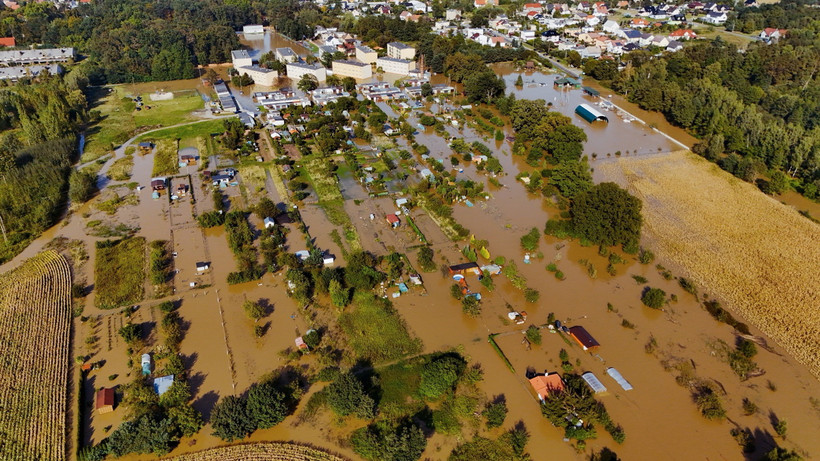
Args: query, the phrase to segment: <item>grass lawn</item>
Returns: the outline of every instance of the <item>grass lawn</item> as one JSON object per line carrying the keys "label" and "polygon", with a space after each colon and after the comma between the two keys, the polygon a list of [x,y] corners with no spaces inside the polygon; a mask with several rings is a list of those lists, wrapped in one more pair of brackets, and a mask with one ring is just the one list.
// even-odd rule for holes
{"label": "grass lawn", "polygon": [[143,297],[143,291],[145,276],[144,268],[145,264],[145,239],[141,237],[128,238],[113,242],[97,242],[95,266],[95,288],[96,292],[95,301],[97,307],[104,309],[110,309],[139,302]]}
{"label": "grass lawn", "polygon": [[[186,90],[179,90],[173,99],[166,101],[152,101],[150,97],[151,91],[140,93],[143,98],[143,104],[152,108],[136,111],[135,103],[129,96],[133,94],[130,88],[143,89],[138,86],[124,85],[114,85],[92,89],[88,96],[92,103],[92,110],[100,111],[101,121],[87,131],[87,140],[82,160],[84,162],[92,161],[106,154],[127,140],[143,127],[154,127],[171,125],[194,119],[190,112],[203,108],[204,103],[199,94],[190,87]],[[152,88],[162,88],[166,82],[154,82]]]}
{"label": "grass lawn", "polygon": [[137,141],[171,139],[175,140],[180,139],[196,138],[201,136],[208,137],[212,134],[221,134],[225,132],[223,119],[217,119],[215,120],[208,120],[179,127],[165,129],[143,135],[138,138]]}
{"label": "grass lawn", "polygon": [[177,144],[176,140],[166,139],[162,139],[157,142],[152,173],[154,177],[177,174],[179,172]]}
{"label": "grass lawn", "polygon": [[340,316],[339,321],[357,358],[369,360],[373,363],[385,362],[398,359],[421,351],[422,345],[419,339],[411,337],[403,320],[388,300],[376,297],[373,293],[357,293],[354,298],[353,307],[349,309]]}
{"label": "grass lawn", "polygon": [[423,367],[429,360],[429,356],[420,356],[399,362],[376,370],[379,380],[381,392],[379,403],[380,414],[386,418],[399,418],[403,416],[411,416],[424,408],[424,402],[417,397],[420,380],[420,375]]}
{"label": "grass lawn", "polygon": [[334,173],[329,170],[327,158],[316,157],[303,158],[301,172],[303,177],[307,179],[318,196],[320,205],[331,223],[345,228],[345,234],[353,250],[361,249],[360,239],[350,218],[344,209],[344,198],[340,190]]}
{"label": "grass lawn", "polygon": [[127,155],[116,160],[111,166],[108,171],[108,177],[113,180],[120,181],[128,180],[131,176],[132,169],[134,164],[133,155]]}

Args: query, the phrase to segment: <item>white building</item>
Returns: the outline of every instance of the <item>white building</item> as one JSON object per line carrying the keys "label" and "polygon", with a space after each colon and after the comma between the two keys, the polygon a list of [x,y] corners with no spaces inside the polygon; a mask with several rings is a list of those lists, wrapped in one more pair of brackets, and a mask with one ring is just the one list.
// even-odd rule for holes
{"label": "white building", "polygon": [[234,50],[231,52],[231,56],[233,67],[237,69],[241,67],[248,67],[253,65],[253,60],[247,50]]}
{"label": "white building", "polygon": [[368,47],[364,45],[357,45],[356,48],[356,59],[361,62],[369,64],[375,64],[378,58],[377,52]]}
{"label": "white building", "polygon": [[445,15],[445,19],[448,21],[456,20],[460,18],[461,16],[461,11],[457,9],[447,9]]}
{"label": "white building", "polygon": [[301,79],[303,75],[313,75],[318,81],[322,81],[326,80],[326,70],[320,63],[309,64],[301,62],[293,62],[286,65],[287,76],[293,81],[297,81]]}
{"label": "white building", "polygon": [[355,61],[332,61],[332,70],[335,75],[346,77],[352,77],[358,79],[367,79],[372,77],[372,69],[370,64],[363,63]]}
{"label": "white building", "polygon": [[241,74],[246,74],[253,79],[255,84],[265,86],[275,86],[278,75],[277,71],[260,67],[255,65],[240,67],[235,69]]}
{"label": "white building", "polygon": [[25,77],[36,77],[46,70],[52,75],[62,74],[63,68],[58,64],[53,64],[51,65],[14,66],[10,67],[0,67],[0,80],[16,81]]}
{"label": "white building", "polygon": [[384,72],[389,73],[403,75],[409,75],[411,71],[415,70],[416,67],[414,62],[404,59],[398,59],[390,57],[382,57],[377,60],[377,67],[382,69]]}
{"label": "white building", "polygon": [[65,62],[75,59],[76,53],[75,48],[57,48],[53,49],[38,49],[22,50],[0,51],[0,63],[7,64],[47,64],[59,62]]}
{"label": "white building", "polygon": [[243,34],[248,35],[260,34],[264,34],[264,27],[261,25],[247,25],[243,26]]}
{"label": "white building", "polygon": [[415,56],[415,49],[410,46],[400,42],[391,42],[387,44],[387,55],[392,58],[399,59],[412,60]]}
{"label": "white building", "polygon": [[286,63],[290,63],[294,62],[298,60],[298,56],[291,48],[287,47],[283,47],[275,49],[275,55],[276,59],[282,62]]}

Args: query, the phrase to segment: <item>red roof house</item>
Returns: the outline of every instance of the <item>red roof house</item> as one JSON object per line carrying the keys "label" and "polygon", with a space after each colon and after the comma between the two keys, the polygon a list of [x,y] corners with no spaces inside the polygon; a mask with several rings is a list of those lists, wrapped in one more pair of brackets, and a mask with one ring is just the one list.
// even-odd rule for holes
{"label": "red roof house", "polygon": [[387,214],[386,217],[387,222],[394,228],[398,227],[400,225],[400,221],[398,217],[394,214]]}
{"label": "red roof house", "polygon": [[540,400],[544,400],[548,394],[564,391],[564,382],[558,373],[553,372],[535,376],[529,380],[533,390],[537,393]]}
{"label": "red roof house", "polygon": [[0,46],[7,47],[12,47],[16,46],[16,41],[14,37],[0,37]]}

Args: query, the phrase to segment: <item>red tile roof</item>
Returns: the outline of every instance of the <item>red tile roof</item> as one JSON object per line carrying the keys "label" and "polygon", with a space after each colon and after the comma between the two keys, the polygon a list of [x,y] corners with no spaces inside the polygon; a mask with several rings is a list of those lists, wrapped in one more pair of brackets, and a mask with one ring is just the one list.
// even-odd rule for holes
{"label": "red tile roof", "polygon": [[564,390],[564,385],[563,381],[558,373],[551,373],[549,374],[536,376],[530,379],[530,383],[535,391],[539,396],[539,398],[543,398],[552,392],[560,392]]}
{"label": "red tile roof", "polygon": [[12,47],[16,46],[16,41],[14,37],[0,37],[0,46],[8,47]]}

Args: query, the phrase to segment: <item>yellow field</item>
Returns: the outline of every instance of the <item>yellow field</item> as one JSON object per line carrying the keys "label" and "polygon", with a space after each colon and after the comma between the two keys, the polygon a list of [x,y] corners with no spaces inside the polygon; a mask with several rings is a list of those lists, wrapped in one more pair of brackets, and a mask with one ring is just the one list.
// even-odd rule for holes
{"label": "yellow field", "polygon": [[263,442],[221,447],[184,455],[168,459],[172,461],[301,461],[344,461],[344,458],[332,454],[321,450],[306,446],[291,443],[279,442]]}
{"label": "yellow field", "polygon": [[820,226],[799,215],[796,211],[761,193],[752,185],[736,179],[713,164],[691,153],[677,152],[671,154],[640,158],[623,158],[598,163],[595,168],[599,180],[619,182],[644,201],[644,237],[661,255],[680,265],[704,292],[723,301],[724,305],[774,339],[820,378],[820,286],[816,272],[820,264]]}
{"label": "yellow field", "polygon": [[66,423],[71,307],[71,285],[70,268],[65,259],[52,249],[26,261],[20,268],[0,276],[0,379],[0,432],[2,439],[0,446],[0,460],[64,460],[66,452]]}

